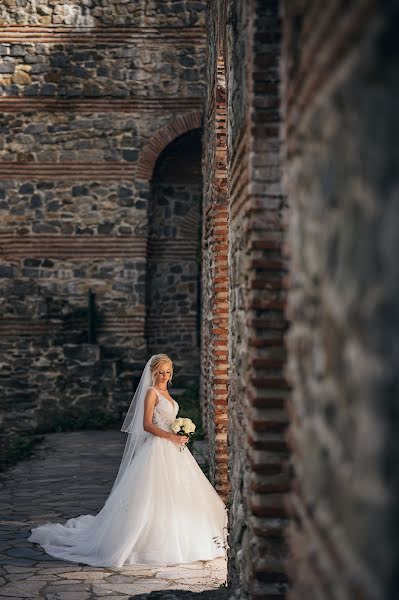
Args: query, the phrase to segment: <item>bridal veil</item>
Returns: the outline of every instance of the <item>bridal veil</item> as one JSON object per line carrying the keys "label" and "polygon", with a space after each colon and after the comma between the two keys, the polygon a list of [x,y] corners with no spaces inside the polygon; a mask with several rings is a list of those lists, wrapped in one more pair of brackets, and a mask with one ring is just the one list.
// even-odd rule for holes
{"label": "bridal veil", "polygon": [[146,441],[150,434],[144,430],[143,424],[145,396],[149,387],[152,385],[151,364],[153,359],[159,355],[152,355],[146,364],[128,410],[121,428],[121,432],[126,432],[128,435],[119,469],[110,494],[111,495],[118,485],[134,457]]}

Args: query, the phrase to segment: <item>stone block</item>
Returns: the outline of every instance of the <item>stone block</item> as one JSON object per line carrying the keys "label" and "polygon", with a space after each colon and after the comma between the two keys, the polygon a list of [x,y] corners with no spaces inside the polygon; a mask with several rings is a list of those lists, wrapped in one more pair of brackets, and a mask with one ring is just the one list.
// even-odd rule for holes
{"label": "stone block", "polygon": [[39,94],[42,96],[53,96],[57,95],[57,87],[55,84],[51,83],[44,83],[39,89]]}
{"label": "stone block", "polygon": [[0,65],[0,74],[13,74],[15,70],[15,65],[12,63],[3,63],[1,64]]}
{"label": "stone block", "polygon": [[122,150],[122,158],[127,161],[129,162],[133,162],[137,161],[138,157],[138,151],[136,150]]}
{"label": "stone block", "polygon": [[89,191],[87,186],[76,186],[72,187],[72,195],[76,197],[77,196],[84,196],[88,194],[88,190]]}
{"label": "stone block", "polygon": [[50,61],[49,59],[50,64],[52,67],[61,68],[65,68],[69,66],[71,60],[68,54],[64,53],[55,53],[50,56]]}
{"label": "stone block", "polygon": [[130,188],[124,187],[122,186],[118,188],[118,196],[121,198],[129,198],[133,196],[133,190]]}
{"label": "stone block", "polygon": [[31,76],[27,72],[20,70],[16,72],[15,72],[12,77],[12,81],[14,84],[21,85],[29,85],[31,82]]}
{"label": "stone block", "polygon": [[13,267],[11,266],[4,265],[0,265],[0,278],[12,278],[14,273]]}
{"label": "stone block", "polygon": [[35,84],[25,86],[23,92],[25,96],[37,96],[39,92],[39,86],[36,82]]}
{"label": "stone block", "polygon": [[30,183],[25,183],[19,187],[19,193],[22,194],[29,194],[33,193],[34,189],[33,185]]}

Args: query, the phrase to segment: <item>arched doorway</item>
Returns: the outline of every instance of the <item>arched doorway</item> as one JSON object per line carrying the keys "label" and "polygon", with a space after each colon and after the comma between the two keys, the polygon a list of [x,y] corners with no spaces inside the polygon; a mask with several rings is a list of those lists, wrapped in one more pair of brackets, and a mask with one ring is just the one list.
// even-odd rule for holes
{"label": "arched doorway", "polygon": [[146,333],[149,353],[167,352],[173,358],[175,366],[176,382],[179,388],[197,390],[199,375],[199,302],[201,218],[202,192],[201,161],[201,129],[193,129],[181,135],[166,146],[159,156],[154,168],[150,191],[147,284],[147,308]]}

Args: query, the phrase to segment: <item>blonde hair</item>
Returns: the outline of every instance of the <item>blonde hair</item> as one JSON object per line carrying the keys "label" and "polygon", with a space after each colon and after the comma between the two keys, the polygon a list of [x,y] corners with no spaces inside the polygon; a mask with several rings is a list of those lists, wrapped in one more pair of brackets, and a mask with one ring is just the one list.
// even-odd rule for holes
{"label": "blonde hair", "polygon": [[171,383],[173,374],[173,363],[169,356],[165,354],[158,354],[153,357],[150,364],[150,367],[152,379],[152,383],[154,386],[156,377],[160,369],[161,364],[166,362],[170,364],[171,374],[168,383]]}

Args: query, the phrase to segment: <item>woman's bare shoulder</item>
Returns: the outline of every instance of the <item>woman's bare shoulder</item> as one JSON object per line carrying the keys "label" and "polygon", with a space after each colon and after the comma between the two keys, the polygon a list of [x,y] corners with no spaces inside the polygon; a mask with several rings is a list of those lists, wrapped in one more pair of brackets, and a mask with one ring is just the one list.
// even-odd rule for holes
{"label": "woman's bare shoulder", "polygon": [[153,387],[149,387],[147,390],[146,394],[146,398],[148,401],[148,402],[156,404],[158,400],[158,396],[155,389]]}

